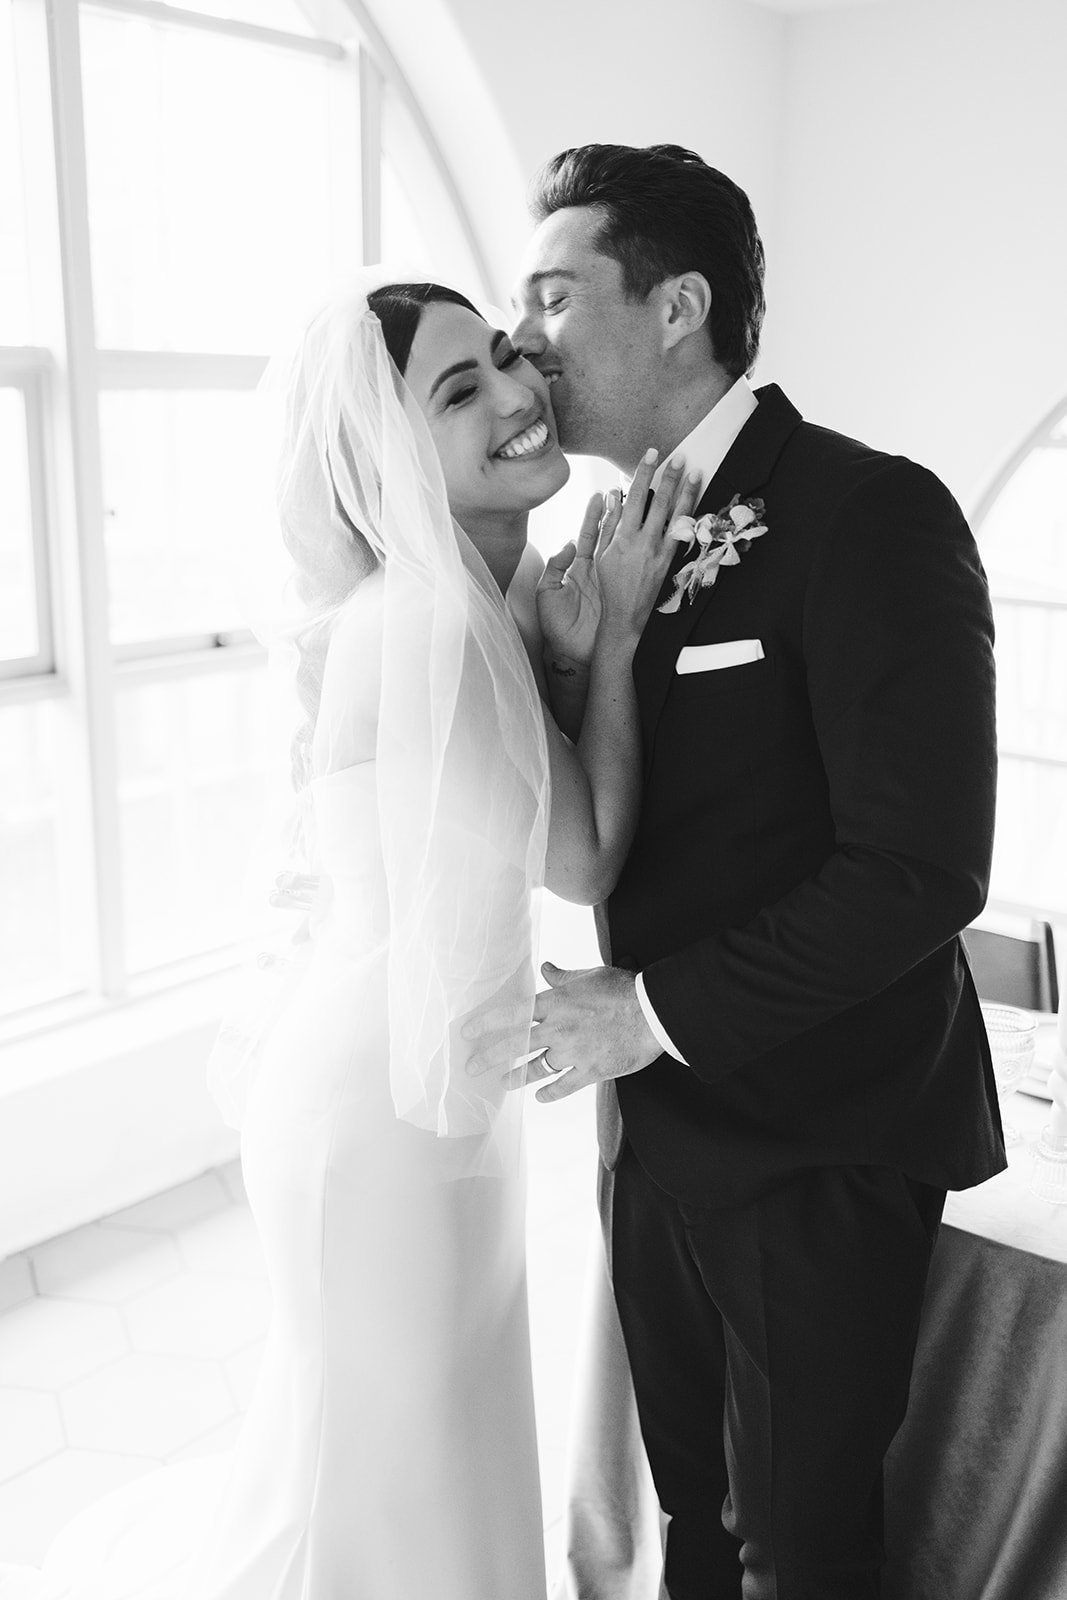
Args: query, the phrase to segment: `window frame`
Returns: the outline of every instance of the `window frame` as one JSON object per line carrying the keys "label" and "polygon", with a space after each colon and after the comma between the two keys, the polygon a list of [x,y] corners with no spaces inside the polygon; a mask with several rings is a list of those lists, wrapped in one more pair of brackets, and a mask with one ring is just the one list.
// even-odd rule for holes
{"label": "window frame", "polygon": [[48,460],[46,396],[52,368],[51,354],[41,347],[0,347],[0,388],[21,395],[26,439],[26,462],[37,642],[37,650],[28,656],[0,658],[0,682],[51,675],[55,672],[55,626],[53,614],[53,563],[51,528],[48,506]]}
{"label": "window frame", "polygon": [[232,945],[131,977],[126,965],[117,740],[118,694],[147,683],[260,667],[266,654],[246,630],[113,645],[110,639],[100,432],[100,396],[114,390],[255,390],[267,361],[265,355],[100,348],[96,343],[89,223],[80,33],[82,12],[124,15],[327,59],[350,73],[359,100],[360,151],[351,153],[358,178],[364,264],[380,259],[383,127],[390,98],[399,103],[420,140],[425,168],[436,176],[435,206],[443,195],[488,299],[489,276],[483,252],[431,129],[384,39],[360,0],[296,0],[315,32],[304,35],[168,5],[161,0],[12,0],[16,56],[26,100],[19,108],[30,222],[30,255],[45,262],[37,297],[48,306],[40,321],[49,346],[0,346],[0,385],[21,391],[26,411],[39,635],[38,653],[0,666],[0,708],[33,699],[63,698],[75,729],[81,794],[69,800],[89,849],[77,895],[89,945],[85,989],[10,1012],[0,1019],[0,1037],[18,1038],[74,1014],[115,1007],[235,962]]}
{"label": "window frame", "polygon": [[[1036,450],[1054,446],[1067,450],[1067,440],[1051,440],[1055,430],[1067,420],[1067,397],[1064,397],[1031,429],[1001,467],[976,504],[970,521],[981,551],[983,528],[1000,497],[1021,467]],[[1051,900],[1026,901],[992,895],[987,904],[987,912],[1050,922],[1062,929],[1067,925],[1067,906],[1054,904]],[[1025,595],[1001,593],[991,584],[991,597],[995,611],[999,608],[1057,614],[1067,613],[1067,600],[1051,595]],[[998,735],[998,760],[1067,773],[1067,758],[1011,746],[1000,741]]]}

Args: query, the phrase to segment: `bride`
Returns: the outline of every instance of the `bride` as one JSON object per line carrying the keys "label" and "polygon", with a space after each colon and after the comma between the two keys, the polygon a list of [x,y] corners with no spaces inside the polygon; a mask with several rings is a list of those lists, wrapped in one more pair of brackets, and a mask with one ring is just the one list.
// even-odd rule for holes
{"label": "bride", "polygon": [[[90,1509],[59,1537],[39,1577],[0,1581],[0,1594],[121,1600],[545,1600],[545,1579],[526,1310],[519,1096],[506,1093],[515,1073],[549,1075],[538,1062],[495,1082],[467,1074],[463,1024],[487,1009],[517,1017],[512,1058],[521,1064],[534,998],[532,891],[542,883],[573,902],[603,900],[620,868],[637,819],[638,735],[629,664],[670,560],[669,519],[691,509],[695,488],[669,469],[646,511],[654,461],[643,464],[628,496],[593,497],[580,536],[545,568],[526,542],[527,515],[566,481],[545,381],[461,295],[432,284],[391,284],[352,294],[322,311],[307,330],[287,380],[285,442],[277,497],[297,608],[286,627],[304,719],[292,745],[302,866],[318,889],[303,936],[274,966],[280,998],[213,1061],[213,1084],[228,1115],[242,1119],[242,1165],[276,1303],[260,1377],[233,1459],[167,1469]],[[576,746],[565,737],[545,701],[569,724],[588,675],[588,699]]]}

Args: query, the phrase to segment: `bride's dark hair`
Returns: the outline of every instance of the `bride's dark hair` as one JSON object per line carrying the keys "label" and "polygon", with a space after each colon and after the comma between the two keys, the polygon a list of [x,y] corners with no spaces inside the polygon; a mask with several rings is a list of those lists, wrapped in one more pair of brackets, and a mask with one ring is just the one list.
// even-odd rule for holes
{"label": "bride's dark hair", "polygon": [[[326,576],[329,593],[322,592],[323,573],[304,556],[304,540],[314,536],[314,530],[283,523],[283,539],[296,565],[296,584],[304,600],[330,604],[331,610],[294,638],[299,656],[294,681],[303,718],[291,741],[291,772],[294,789],[301,790],[311,778],[311,748],[335,606],[378,566],[376,556],[346,511],[331,475],[332,510],[352,540],[342,573],[331,568]],[[406,372],[413,342],[426,307],[432,304],[451,304],[482,315],[465,295],[434,282],[392,283],[373,290],[367,297],[368,307],[379,319],[387,352],[402,377]],[[337,454],[344,457],[349,447],[343,434],[336,442]]]}
{"label": "bride's dark hair", "polygon": [[368,296],[368,306],[379,317],[388,353],[401,374],[405,374],[414,338],[426,306],[433,304],[452,304],[468,310],[481,318],[481,313],[466,297],[454,290],[434,282],[391,284],[372,291]]}

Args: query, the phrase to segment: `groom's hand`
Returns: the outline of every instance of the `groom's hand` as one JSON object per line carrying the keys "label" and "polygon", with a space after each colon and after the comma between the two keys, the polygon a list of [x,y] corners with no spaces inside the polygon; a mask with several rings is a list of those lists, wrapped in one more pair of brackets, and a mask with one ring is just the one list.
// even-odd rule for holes
{"label": "groom's hand", "polygon": [[529,1062],[527,1081],[552,1080],[537,1092],[538,1101],[557,1101],[601,1081],[622,1077],[640,1071],[661,1055],[662,1048],[648,1026],[637,998],[634,973],[609,966],[568,972],[545,962],[540,969],[551,987],[536,996],[530,1050],[542,1052],[540,1059]]}

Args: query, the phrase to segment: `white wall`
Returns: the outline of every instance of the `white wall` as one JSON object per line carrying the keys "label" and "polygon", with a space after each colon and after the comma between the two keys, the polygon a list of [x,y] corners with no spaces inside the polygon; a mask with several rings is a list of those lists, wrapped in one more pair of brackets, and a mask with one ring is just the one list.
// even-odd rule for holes
{"label": "white wall", "polygon": [[[534,8],[502,7],[497,0],[372,0],[371,9],[432,117],[442,147],[458,154],[461,142],[470,155],[458,178],[475,211],[492,227],[494,260],[514,265],[528,231],[522,202],[526,183],[543,160],[567,145],[594,141],[639,144],[666,141],[690,145],[745,186],[768,225],[773,211],[786,34],[783,18],[739,0],[674,0],[658,5],[641,0],[543,0]],[[465,48],[460,66],[442,63],[440,41],[458,36]],[[500,145],[505,144],[521,183],[518,195],[506,189]],[[472,65],[492,108],[470,90]]]}
{"label": "white wall", "polygon": [[[428,19],[446,7],[452,33],[466,48],[462,79],[432,66],[417,73],[437,83],[437,132],[455,149],[460,128],[469,154],[461,179],[491,235],[498,272],[520,248],[525,225],[504,168],[525,180],[555,149],[588,140],[687,143],[741,182],[753,201],[768,250],[768,318],[758,379],[780,381],[806,415],[932,465],[969,509],[1015,445],[1067,389],[1067,7],[1062,0],[885,0],[789,13],[738,0],[615,0],[610,9],[592,0],[544,0],[533,12],[502,8],[495,0],[381,0],[377,14],[392,17],[400,55],[416,71],[409,12]],[[473,108],[464,88],[472,67],[486,97]]]}
{"label": "white wall", "polygon": [[1067,391],[1067,7],[1059,0],[885,0],[880,4],[799,17],[789,21],[778,263],[775,280],[776,331],[774,374],[806,414],[933,466],[969,511],[1012,449]]}
{"label": "white wall", "polygon": [[522,12],[501,7],[498,0],[449,0],[450,7],[482,69],[527,175],[552,153],[568,145],[593,141],[641,144],[664,141],[690,145],[737,178],[766,210],[772,201],[786,29],[780,17],[738,0],[612,0],[610,7],[595,0],[546,0]]}

